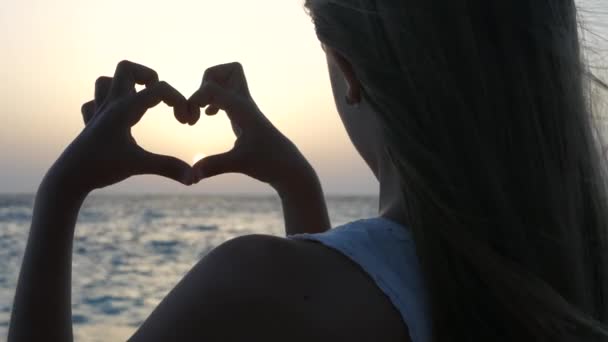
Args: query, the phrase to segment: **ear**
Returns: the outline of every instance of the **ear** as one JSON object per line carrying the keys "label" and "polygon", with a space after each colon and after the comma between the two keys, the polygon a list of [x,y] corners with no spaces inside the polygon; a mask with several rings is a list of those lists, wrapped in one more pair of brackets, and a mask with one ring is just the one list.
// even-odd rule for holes
{"label": "ear", "polygon": [[326,52],[333,60],[342,72],[347,83],[348,88],[346,97],[350,104],[357,104],[361,102],[362,98],[362,89],[361,84],[354,71],[352,64],[341,54],[334,49],[326,46],[323,46]]}

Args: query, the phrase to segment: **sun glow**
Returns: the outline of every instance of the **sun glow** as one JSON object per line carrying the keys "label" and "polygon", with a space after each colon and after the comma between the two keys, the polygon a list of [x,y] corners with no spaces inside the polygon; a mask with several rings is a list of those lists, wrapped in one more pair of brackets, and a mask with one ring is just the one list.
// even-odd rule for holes
{"label": "sun glow", "polygon": [[196,164],[197,162],[201,160],[207,156],[206,154],[202,153],[199,152],[194,155],[192,159],[192,165]]}

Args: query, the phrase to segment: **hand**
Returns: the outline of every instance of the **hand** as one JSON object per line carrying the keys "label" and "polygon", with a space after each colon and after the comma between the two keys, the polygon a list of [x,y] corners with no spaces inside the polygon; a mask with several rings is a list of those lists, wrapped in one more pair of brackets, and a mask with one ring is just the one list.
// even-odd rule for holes
{"label": "hand", "polygon": [[[187,185],[192,184],[192,170],[188,164],[175,158],[151,153],[138,146],[131,133],[131,128],[138,123],[148,109],[158,105],[161,101],[174,108],[175,115],[180,122],[193,124],[198,119],[197,114],[190,112],[186,98],[165,82],[160,82],[155,71],[144,66],[124,61],[118,64],[114,77],[102,77],[97,80],[95,90],[95,100],[82,105],[82,113],[86,126],[77,138],[71,143],[51,169],[45,181],[60,181],[63,189],[85,192],[115,184],[134,175],[147,174],[161,175]],[[143,90],[136,93],[135,84],[142,84],[147,87]],[[64,189],[67,185],[71,189]]]}
{"label": "hand", "polygon": [[259,109],[250,94],[242,66],[238,63],[231,63],[212,67],[206,71],[200,89],[188,100],[191,106],[206,107],[206,115],[216,115],[220,109],[226,111],[237,139],[233,147],[229,152],[204,158],[193,166],[194,181],[198,182],[203,179],[226,173],[242,173],[258,180],[269,184],[278,190],[291,184],[297,183],[301,177],[316,176],[312,168],[294,144],[279,131],[264,115]]}

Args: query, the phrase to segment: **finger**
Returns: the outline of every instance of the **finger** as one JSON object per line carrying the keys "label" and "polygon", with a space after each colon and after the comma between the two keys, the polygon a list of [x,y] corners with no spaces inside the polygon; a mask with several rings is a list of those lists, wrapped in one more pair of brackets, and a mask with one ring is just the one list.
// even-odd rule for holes
{"label": "finger", "polygon": [[161,81],[133,95],[129,100],[128,107],[129,119],[131,126],[135,125],[141,118],[145,114],[147,110],[156,106],[161,102],[165,103],[169,106],[174,108],[175,115],[181,123],[188,123],[189,111],[188,103],[184,96],[166,82]]}
{"label": "finger", "polygon": [[162,176],[176,181],[185,185],[192,185],[194,180],[192,168],[185,162],[174,157],[156,154],[146,151],[144,151],[138,172],[140,174],[150,174]]}
{"label": "finger", "polygon": [[235,173],[239,172],[239,163],[236,152],[233,150],[228,152],[203,158],[192,167],[194,171],[194,181],[198,182],[203,179],[210,178],[219,175],[229,173]]}
{"label": "finger", "polygon": [[223,64],[208,68],[205,72],[203,77],[202,84],[209,81],[217,83],[222,84],[231,79],[237,79],[243,83],[243,85],[247,85],[243,66],[238,62],[231,63]]}
{"label": "finger", "polygon": [[[189,114],[187,109],[189,106],[187,103],[183,106],[174,106],[173,109],[175,118],[176,118],[180,123],[185,124],[189,123],[190,118],[190,114]],[[185,105],[186,109],[183,109]]]}
{"label": "finger", "polygon": [[201,114],[201,112],[200,107],[197,106],[190,103],[188,103],[188,108],[190,115],[189,125],[193,126],[194,125],[199,121]]}
{"label": "finger", "polygon": [[205,71],[201,85],[210,82],[215,83],[226,89],[228,89],[245,97],[251,98],[245,73],[242,65],[236,61],[232,63],[218,65],[210,68]]}
{"label": "finger", "polygon": [[82,105],[81,110],[81,111],[85,125],[91,120],[95,113],[96,107],[95,101],[90,101]]}
{"label": "finger", "polygon": [[206,115],[212,116],[217,114],[220,110],[220,108],[212,105],[210,107],[209,105],[205,111]]}
{"label": "finger", "polygon": [[190,98],[188,102],[199,107],[203,108],[208,106],[217,108],[225,111],[231,120],[242,124],[246,117],[242,114],[252,110],[247,108],[247,104],[237,95],[231,92],[227,91],[217,84],[213,82],[205,82]]}
{"label": "finger", "polygon": [[226,64],[216,65],[205,70],[202,81],[201,85],[209,81],[216,83],[223,83],[232,73],[234,69],[235,63],[228,63]]}
{"label": "finger", "polygon": [[243,132],[242,128],[237,125],[233,120],[231,123],[232,130],[236,137],[240,137],[241,136]]}
{"label": "finger", "polygon": [[136,84],[145,85],[149,87],[158,82],[159,82],[158,74],[153,70],[145,66],[128,61],[121,61],[117,66],[111,87],[109,96],[114,97],[119,97],[127,95],[133,91]]}
{"label": "finger", "polygon": [[97,79],[95,83],[95,104],[98,109],[108,96],[113,80],[111,77],[103,76]]}

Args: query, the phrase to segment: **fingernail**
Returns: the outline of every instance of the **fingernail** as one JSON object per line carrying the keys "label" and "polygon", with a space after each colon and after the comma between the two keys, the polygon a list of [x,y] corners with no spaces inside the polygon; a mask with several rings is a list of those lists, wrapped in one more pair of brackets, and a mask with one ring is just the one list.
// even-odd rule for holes
{"label": "fingernail", "polygon": [[200,107],[194,104],[190,103],[188,103],[188,109],[190,113],[196,116],[197,115],[199,115],[200,117],[201,111]]}

